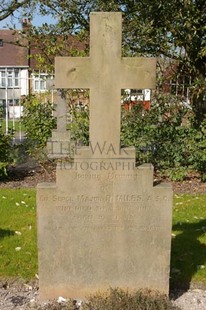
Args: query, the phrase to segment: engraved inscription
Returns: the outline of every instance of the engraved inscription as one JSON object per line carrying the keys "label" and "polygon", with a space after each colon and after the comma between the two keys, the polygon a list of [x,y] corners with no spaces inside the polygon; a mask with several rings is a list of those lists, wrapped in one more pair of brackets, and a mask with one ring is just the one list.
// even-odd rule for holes
{"label": "engraved inscription", "polygon": [[70,196],[60,196],[54,195],[53,198],[53,202],[72,202],[75,200]]}
{"label": "engraved inscription", "polygon": [[76,172],[75,175],[75,179],[82,180],[94,180],[92,179],[96,180],[100,180],[100,175],[96,173],[86,174],[84,174]]}
{"label": "engraved inscription", "polygon": [[153,200],[151,199],[153,198],[149,195],[140,195],[132,194],[129,194],[125,195],[116,195],[116,201],[121,203],[130,202],[140,202],[144,201],[145,202]]}
{"label": "engraved inscription", "polygon": [[39,198],[40,201],[43,202],[48,201],[49,200],[48,196],[41,195]]}
{"label": "engraved inscription", "polygon": [[94,196],[82,195],[78,195],[77,198],[77,202],[92,202],[96,203],[103,202],[109,203],[113,201],[113,197],[108,195],[104,196]]}
{"label": "engraved inscription", "polygon": [[[81,195],[72,196],[66,195],[65,196],[55,195],[52,196],[52,202],[73,203],[94,203],[94,204],[101,203],[109,203],[116,202],[120,204],[124,203],[148,203],[148,207],[150,202],[151,204],[153,200],[153,196],[146,194],[125,194],[110,196],[112,195],[98,195],[94,196],[81,194]],[[48,197],[43,197],[41,201],[48,201]],[[157,200],[155,199],[155,201],[159,201]]]}

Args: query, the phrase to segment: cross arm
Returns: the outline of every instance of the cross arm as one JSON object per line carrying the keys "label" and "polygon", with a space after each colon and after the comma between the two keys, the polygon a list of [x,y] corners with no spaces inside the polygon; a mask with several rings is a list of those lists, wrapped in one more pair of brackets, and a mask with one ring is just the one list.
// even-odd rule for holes
{"label": "cross arm", "polygon": [[155,87],[156,73],[156,58],[147,58],[143,57],[133,58],[128,58],[124,57],[121,61],[122,66],[121,83],[121,88],[124,89],[128,88],[139,89],[154,89]]}
{"label": "cross arm", "polygon": [[88,57],[56,57],[55,60],[55,86],[57,89],[68,88],[66,89],[73,88],[90,88],[91,86],[91,81],[90,58]]}

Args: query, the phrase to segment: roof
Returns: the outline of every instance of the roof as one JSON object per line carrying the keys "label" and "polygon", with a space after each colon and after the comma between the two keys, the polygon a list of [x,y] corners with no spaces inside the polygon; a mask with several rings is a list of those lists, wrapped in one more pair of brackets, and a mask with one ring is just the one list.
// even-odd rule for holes
{"label": "roof", "polygon": [[[30,41],[30,51],[28,48],[28,41],[24,37],[24,32],[21,30],[14,30],[4,29],[0,31],[0,41],[3,40],[3,47],[0,43],[0,66],[6,67],[7,66],[20,67],[29,66],[33,70],[38,69],[38,64],[35,55],[41,54],[46,56],[46,61],[50,64],[54,64],[54,55],[49,54],[48,56],[46,53],[46,47],[50,42],[50,37],[41,35],[42,41],[39,36],[33,38],[31,43]],[[73,49],[80,51],[84,51],[86,46],[86,42],[81,42],[74,36],[68,35],[67,40],[63,41],[61,36],[57,36],[55,45],[58,41],[64,42],[63,47],[59,56],[70,56]],[[27,56],[30,55],[30,57]]]}
{"label": "roof", "polygon": [[48,52],[48,46],[49,46],[55,50],[55,46],[61,45],[61,49],[58,53],[58,56],[71,56],[74,51],[78,51],[80,52],[85,51],[87,45],[86,42],[79,41],[77,37],[73,35],[67,35],[66,39],[62,36],[56,36],[55,40],[56,41],[51,43],[51,38],[47,35],[42,35],[38,36],[32,38],[32,42],[30,44],[31,49],[30,52],[31,57],[30,60],[30,65],[31,69],[39,69],[39,65],[37,60],[35,56],[40,55],[42,55],[45,60],[46,63],[50,65],[54,65],[55,60],[56,52],[52,53]]}
{"label": "roof", "polygon": [[20,67],[24,66],[28,66],[27,52],[27,48],[25,47],[19,46],[14,43],[18,41],[21,45],[25,44],[24,40],[20,34],[17,31],[6,29],[2,30],[0,30],[0,40],[3,40],[3,46],[0,46],[0,66],[16,66]]}

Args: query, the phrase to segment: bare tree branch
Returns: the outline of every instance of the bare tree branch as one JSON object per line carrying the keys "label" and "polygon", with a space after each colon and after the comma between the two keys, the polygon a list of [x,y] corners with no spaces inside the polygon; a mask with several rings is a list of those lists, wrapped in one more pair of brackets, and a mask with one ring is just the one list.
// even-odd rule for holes
{"label": "bare tree branch", "polygon": [[20,8],[30,4],[30,0],[23,0],[21,1],[15,0],[11,1],[4,1],[0,3],[0,21],[1,21],[12,15],[14,12]]}

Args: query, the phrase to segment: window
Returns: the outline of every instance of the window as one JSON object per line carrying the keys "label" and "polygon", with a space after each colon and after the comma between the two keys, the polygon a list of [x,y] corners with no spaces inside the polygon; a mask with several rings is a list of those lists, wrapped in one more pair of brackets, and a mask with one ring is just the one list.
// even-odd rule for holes
{"label": "window", "polygon": [[1,70],[0,73],[0,86],[1,88],[5,88],[6,86],[6,74],[5,70]]}
{"label": "window", "polygon": [[13,76],[12,72],[13,74],[12,70],[8,70],[7,73],[7,77],[8,85],[7,83],[8,87],[12,87],[13,81]]}
{"label": "window", "polygon": [[142,94],[142,89],[131,89],[131,93],[134,94]]}
{"label": "window", "polygon": [[20,70],[19,69],[11,68],[7,68],[3,69],[0,69],[0,88],[18,88],[20,83],[19,82],[19,74]]}
{"label": "window", "polygon": [[18,69],[14,69],[14,87],[19,87],[19,83],[20,71]]}
{"label": "window", "polygon": [[19,105],[19,99],[8,99],[8,106],[14,106]]}
{"label": "window", "polygon": [[38,74],[34,75],[34,91],[39,92],[45,92],[47,90],[46,85],[46,80],[50,78],[50,76],[46,74],[40,73],[42,74]]}
{"label": "window", "polygon": [[3,39],[0,39],[0,47],[3,47]]}

